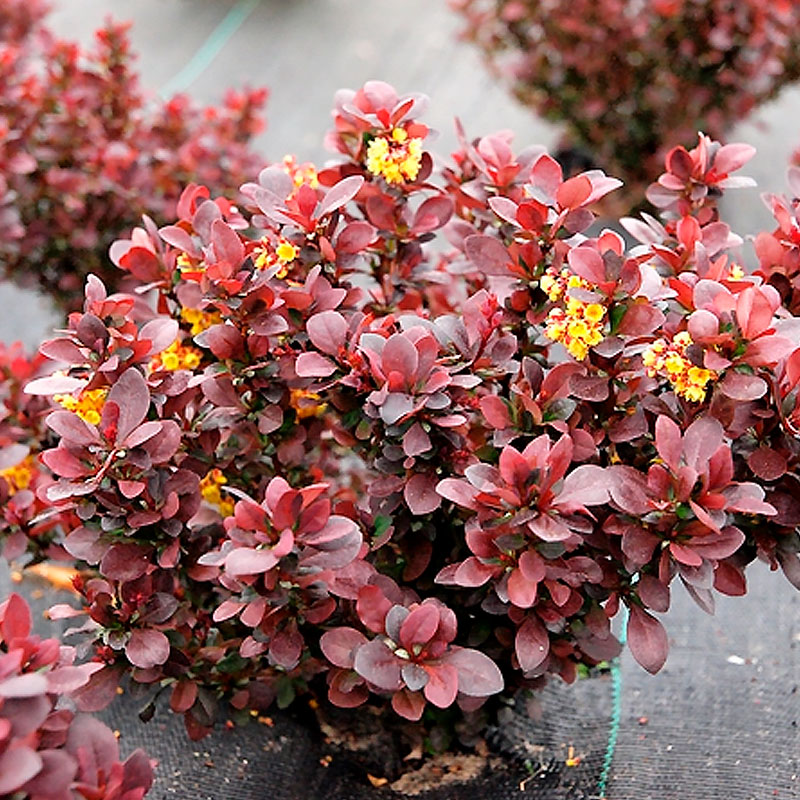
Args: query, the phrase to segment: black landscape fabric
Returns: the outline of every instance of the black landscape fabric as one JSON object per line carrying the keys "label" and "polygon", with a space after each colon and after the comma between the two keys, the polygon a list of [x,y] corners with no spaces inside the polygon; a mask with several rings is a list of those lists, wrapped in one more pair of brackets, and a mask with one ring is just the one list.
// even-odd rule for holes
{"label": "black landscape fabric", "polygon": [[[520,710],[510,710],[489,738],[493,754],[482,774],[467,781],[447,783],[415,796],[432,800],[531,798],[585,800],[601,797],[602,777],[607,800],[758,800],[800,798],[800,595],[779,575],[772,575],[761,564],[752,569],[750,592],[746,598],[720,598],[714,618],[701,613],[677,583],[674,587],[673,606],[665,621],[672,640],[668,663],[659,675],[651,678],[624,653],[619,672],[619,702],[615,703],[613,679],[607,674],[567,686],[554,680],[541,694],[533,720]],[[320,734],[291,715],[277,711],[270,714],[271,725],[257,722],[230,730],[223,725],[201,742],[188,741],[181,719],[161,708],[149,723],[139,722],[138,711],[145,702],[126,694],[101,716],[119,733],[123,756],[140,746],[159,762],[156,783],[148,796],[154,800],[372,800],[402,796],[385,787],[372,787],[364,773],[330,748]],[[29,580],[13,587],[30,598],[36,616],[58,598]],[[0,569],[0,597],[11,588],[6,568]],[[608,742],[617,737],[611,754]]]}

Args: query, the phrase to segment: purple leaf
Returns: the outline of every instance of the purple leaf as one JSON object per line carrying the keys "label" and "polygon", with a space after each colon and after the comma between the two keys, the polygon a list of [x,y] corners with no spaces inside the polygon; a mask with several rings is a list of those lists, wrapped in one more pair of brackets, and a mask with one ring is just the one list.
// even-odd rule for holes
{"label": "purple leaf", "polygon": [[347,225],[339,234],[336,240],[336,250],[337,254],[355,254],[363,251],[375,240],[377,232],[374,226],[365,221],[356,221]]}
{"label": "purple leaf", "polygon": [[539,618],[534,616],[528,616],[518,630],[515,639],[515,652],[522,671],[526,673],[536,669],[547,657],[549,653],[549,635]]}
{"label": "purple leaf", "polygon": [[668,611],[670,603],[670,588],[652,575],[642,575],[636,585],[636,590],[638,595],[645,605],[657,612],[664,612]]}
{"label": "purple leaf", "polygon": [[25,385],[24,389],[25,393],[33,395],[50,395],[60,393],[68,394],[83,388],[86,384],[86,380],[60,375],[54,375],[46,377],[40,378],[31,381]]}
{"label": "purple leaf", "polygon": [[455,701],[459,688],[459,674],[455,666],[447,661],[436,666],[429,666],[427,670],[428,680],[424,687],[424,695],[427,700],[439,708],[447,708]]}
{"label": "purple leaf", "polygon": [[300,377],[327,377],[333,374],[337,368],[336,364],[329,359],[315,352],[306,352],[300,354],[295,363],[295,368],[296,374]]}
{"label": "purple leaf", "polygon": [[366,643],[357,650],[354,660],[354,670],[365,679],[379,688],[386,691],[397,691],[401,686],[401,662],[381,639],[375,639]]}
{"label": "purple leaf", "polygon": [[368,641],[362,633],[350,627],[339,627],[325,632],[320,639],[320,648],[327,659],[335,666],[347,669],[352,669],[356,650],[362,646]]}
{"label": "purple leaf", "polygon": [[48,749],[37,752],[42,761],[42,769],[24,787],[25,796],[51,800],[68,796],[58,792],[59,787],[66,791],[75,777],[78,765],[71,755],[62,750]]}
{"label": "purple leaf", "polygon": [[507,265],[510,259],[507,249],[501,242],[493,237],[483,234],[477,234],[467,237],[464,241],[464,252],[473,265],[486,275],[496,275],[503,276],[508,274]]}
{"label": "purple leaf", "polygon": [[211,243],[217,259],[225,262],[234,267],[238,267],[244,258],[245,250],[239,235],[226,223],[220,219],[215,219],[211,225]]}
{"label": "purple leaf", "polygon": [[46,675],[39,673],[26,673],[28,674],[15,675],[0,682],[0,698],[28,698],[45,694],[48,690],[48,684]]}
{"label": "purple leaf", "polygon": [[103,575],[114,580],[125,581],[132,581],[148,572],[150,549],[131,543],[118,543],[108,548],[101,560],[100,570]]}
{"label": "purple leaf", "polygon": [[8,749],[0,755],[0,795],[11,796],[26,783],[31,780],[41,771],[43,764],[42,757],[29,747],[21,746]]}
{"label": "purple leaf", "polygon": [[56,434],[71,443],[83,446],[87,446],[98,443],[99,439],[96,429],[90,425],[76,414],[69,411],[55,411],[47,416],[45,422]]}
{"label": "purple leaf", "polygon": [[418,516],[430,513],[437,509],[441,503],[441,498],[437,491],[436,480],[434,476],[426,474],[415,474],[407,482],[404,489],[404,500],[413,514]]}
{"label": "purple leaf", "polygon": [[458,675],[458,689],[460,693],[473,697],[485,697],[501,692],[504,688],[504,682],[502,674],[496,663],[487,655],[477,650],[469,648],[454,648],[447,657],[447,662],[456,668]]}
{"label": "purple leaf", "polygon": [[326,354],[335,356],[344,344],[347,330],[347,324],[343,316],[335,311],[329,310],[313,315],[308,321],[306,327],[309,338],[316,348]]}
{"label": "purple leaf", "polygon": [[122,374],[112,387],[108,394],[101,424],[101,429],[105,427],[106,419],[106,410],[115,405],[119,408],[119,414],[116,424],[116,431],[115,444],[119,445],[145,419],[150,403],[150,394],[144,378],[138,370],[132,367]]}
{"label": "purple leaf", "polygon": [[577,510],[585,506],[601,505],[609,500],[609,478],[605,469],[595,465],[581,465],[571,472],[564,480],[563,487],[556,500],[557,506]]}
{"label": "purple leaf", "polygon": [[332,187],[326,194],[321,201],[315,212],[314,217],[318,219],[345,205],[348,202],[359,192],[364,183],[364,178],[360,176],[350,176],[340,181]]}
{"label": "purple leaf", "polygon": [[225,563],[225,571],[233,576],[250,575],[255,575],[267,572],[275,567],[279,560],[270,548],[258,550],[243,547],[234,549],[227,557]]}
{"label": "purple leaf", "polygon": [[412,225],[412,233],[419,234],[434,231],[444,226],[449,220],[453,214],[454,206],[452,199],[444,195],[440,195],[426,199],[420,206],[415,213]]}
{"label": "purple leaf", "polygon": [[131,663],[140,668],[148,669],[165,663],[169,657],[170,647],[169,641],[164,633],[153,629],[138,629],[133,631],[125,647],[126,654]]}
{"label": "purple leaf", "polygon": [[123,670],[122,666],[106,666],[92,675],[88,683],[76,691],[72,693],[72,697],[80,711],[89,712],[94,712],[104,709],[117,697],[117,689],[120,684]]}
{"label": "purple leaf", "polygon": [[179,326],[176,320],[165,318],[159,318],[148,321],[142,328],[139,333],[139,340],[150,340],[151,344],[150,355],[162,352],[174,342],[178,339],[179,330]]}
{"label": "purple leaf", "polygon": [[409,650],[416,644],[425,644],[433,637],[437,630],[440,618],[438,608],[431,603],[420,605],[411,611],[402,623],[399,633],[400,643]]}
{"label": "purple leaf", "polygon": [[756,400],[764,396],[768,390],[767,383],[760,377],[737,372],[731,372],[729,371],[718,385],[721,392],[726,396],[734,400],[745,402]]}
{"label": "purple leaf", "polygon": [[652,674],[658,672],[665,663],[668,652],[668,640],[666,632],[662,624],[654,617],[636,605],[630,607],[630,614],[627,626],[627,639],[630,650],[637,662]]}

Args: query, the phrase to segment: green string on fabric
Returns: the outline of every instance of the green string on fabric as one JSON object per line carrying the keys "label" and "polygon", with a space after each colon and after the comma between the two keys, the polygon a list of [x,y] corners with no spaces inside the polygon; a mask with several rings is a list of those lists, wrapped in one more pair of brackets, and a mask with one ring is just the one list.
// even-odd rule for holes
{"label": "green string on fabric", "polygon": [[[598,782],[598,793],[601,800],[606,800],[606,790],[618,738],[621,722],[622,696],[622,683],[621,656],[617,656],[611,663],[612,697],[612,710],[607,743],[600,775]],[[623,606],[620,617],[621,621],[621,632],[619,637],[620,643],[624,646],[626,642],[626,634],[628,615],[627,607]]]}
{"label": "green string on fabric", "polygon": [[163,99],[169,99],[175,94],[183,92],[203,74],[217,55],[221,52],[232,37],[258,6],[261,0],[240,0],[229,11],[181,70],[172,77],[158,92]]}

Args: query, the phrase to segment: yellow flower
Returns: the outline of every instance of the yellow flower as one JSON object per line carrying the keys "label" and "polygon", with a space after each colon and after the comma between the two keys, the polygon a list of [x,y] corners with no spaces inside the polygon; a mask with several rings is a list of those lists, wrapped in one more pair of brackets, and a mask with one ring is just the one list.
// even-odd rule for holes
{"label": "yellow flower", "polygon": [[188,308],[182,308],[180,313],[181,319],[191,326],[190,332],[193,336],[222,321],[220,312],[205,312],[198,309]]}
{"label": "yellow flower", "polygon": [[295,410],[297,419],[302,419],[321,416],[327,408],[327,404],[319,402],[321,398],[319,394],[308,390],[300,389],[292,389],[290,392],[290,404]]}
{"label": "yellow flower", "polygon": [[676,334],[669,343],[666,339],[660,339],[652,343],[642,354],[643,364],[650,378],[660,374],[668,379],[677,395],[693,402],[701,402],[705,399],[708,383],[717,379],[717,375],[714,371],[699,367],[691,362],[686,354],[687,349],[694,343],[689,332],[683,331]]}
{"label": "yellow flower", "polygon": [[18,491],[27,489],[31,483],[35,469],[33,456],[28,455],[18,464],[0,471],[0,476],[6,480],[9,491],[9,495],[13,495]]}
{"label": "yellow flower", "polygon": [[[583,360],[588,356],[589,348],[598,345],[604,338],[603,330],[607,310],[602,304],[593,302],[587,303],[576,297],[567,296],[564,308],[552,308],[548,315],[544,332],[547,337],[564,345],[570,355],[579,360]],[[542,278],[539,285],[548,295],[551,300],[557,300],[573,287],[589,290],[593,288],[588,282],[564,269],[558,274],[551,268]]]}
{"label": "yellow flower", "polygon": [[382,177],[389,183],[400,184],[416,179],[421,166],[422,156],[422,139],[414,137],[409,139],[408,132],[401,128],[394,128],[388,136],[380,135],[373,138],[367,149],[367,158],[366,165],[369,172],[378,177]]}
{"label": "yellow flower", "polygon": [[268,238],[264,237],[257,248],[252,252],[255,256],[254,263],[257,269],[267,269],[277,264],[281,266],[274,276],[282,280],[288,273],[288,266],[299,256],[300,248],[282,237],[277,246],[273,247]]}
{"label": "yellow flower", "polygon": [[597,303],[590,303],[584,309],[584,317],[591,322],[596,323],[601,321],[605,315],[606,311],[605,307]]}
{"label": "yellow flower", "polygon": [[202,354],[197,348],[182,344],[177,340],[151,359],[149,366],[150,372],[163,371],[194,370],[201,364]]}
{"label": "yellow flower", "polygon": [[305,184],[314,189],[318,188],[319,184],[317,172],[315,166],[310,162],[306,162],[302,164],[298,164],[294,155],[285,155],[282,161],[283,170],[292,178],[295,188]]}
{"label": "yellow flower", "polygon": [[99,424],[108,392],[108,388],[100,388],[92,390],[82,390],[78,396],[67,394],[60,394],[53,397],[54,401],[58,403],[67,410],[72,412],[93,426]]}
{"label": "yellow flower", "polygon": [[221,516],[226,517],[233,515],[235,503],[229,496],[223,496],[220,487],[228,483],[227,479],[218,468],[213,468],[200,482],[200,491],[203,499],[211,505],[216,506]]}

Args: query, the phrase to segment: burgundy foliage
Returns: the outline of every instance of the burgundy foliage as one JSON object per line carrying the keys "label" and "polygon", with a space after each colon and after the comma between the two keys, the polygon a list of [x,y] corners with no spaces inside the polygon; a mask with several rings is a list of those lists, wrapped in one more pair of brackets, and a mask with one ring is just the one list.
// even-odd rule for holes
{"label": "burgundy foliage", "polygon": [[181,94],[165,102],[150,100],[139,86],[128,41],[127,26],[109,23],[96,33],[95,49],[84,52],[76,43],[58,40],[44,23],[45,4],[11,1],[0,10],[0,256],[5,276],[48,293],[65,310],[80,308],[83,284],[88,273],[98,274],[111,286],[119,282],[121,275],[107,264],[107,248],[117,237],[129,233],[146,211],[161,225],[175,217],[177,200],[184,186],[195,180],[222,192],[232,192],[265,162],[251,149],[250,140],[264,127],[261,116],[266,90],[229,91],[220,107],[199,108]]}
{"label": "burgundy foliage", "polygon": [[[27,399],[42,427],[26,446],[52,474],[31,494],[59,519],[54,539],[82,568],[80,608],[56,607],[51,615],[86,617],[79,631],[98,668],[75,698],[87,712],[109,703],[121,675],[166,694],[195,739],[209,732],[219,698],[246,714],[308,693],[349,709],[366,703],[429,727],[457,710],[484,722],[504,694],[533,689],[549,674],[569,681],[620,653],[611,620],[627,606],[630,650],[644,668],[655,673],[667,658],[667,634],[656,615],[668,611],[672,589],[682,585],[704,610],[712,611],[715,594],[744,595],[747,565],[759,558],[800,588],[798,473],[800,462],[800,329],[796,320],[792,243],[795,201],[774,198],[780,229],[756,238],[761,268],[750,275],[736,261],[742,242],[720,218],[716,203],[722,191],[748,183],[732,174],[752,152],[743,145],[722,146],[702,134],[695,149],[669,151],[664,174],[650,191],[662,214],[620,222],[640,242],[631,248],[617,231],[594,229],[591,207],[620,184],[596,170],[566,179],[558,163],[538,147],[515,154],[506,133],[463,142],[447,168],[434,174],[418,96],[400,97],[384,83],[339,95],[328,142],[343,158],[322,171],[288,161],[262,171],[239,206],[189,185],[177,205],[177,223],[158,228],[149,221],[110,249],[113,261],[156,296],[109,294],[98,277],[88,278],[84,307],[40,350],[49,368],[28,367]],[[0,457],[17,465],[25,419],[8,432]],[[16,554],[37,532],[22,525],[4,537]]]}
{"label": "burgundy foliage", "polygon": [[721,140],[732,126],[800,76],[800,6],[790,0],[768,3],[757,0],[654,0],[640,3],[633,0],[451,0],[451,6],[465,18],[463,36],[477,45],[493,72],[506,82],[516,96],[539,115],[564,126],[566,147],[575,148],[576,161],[591,159],[625,180],[628,208],[641,202],[645,188],[660,172],[667,149],[677,143],[689,145],[698,129]]}
{"label": "burgundy foliage", "polygon": [[43,639],[31,633],[31,614],[26,602],[18,594],[12,594],[0,606],[0,797],[38,800],[141,800],[152,784],[152,766],[143,751],[137,750],[121,763],[117,738],[110,729],[90,716],[73,712],[56,704],[59,698],[80,690],[101,667],[93,662],[75,666],[75,648],[63,646],[57,639]]}

